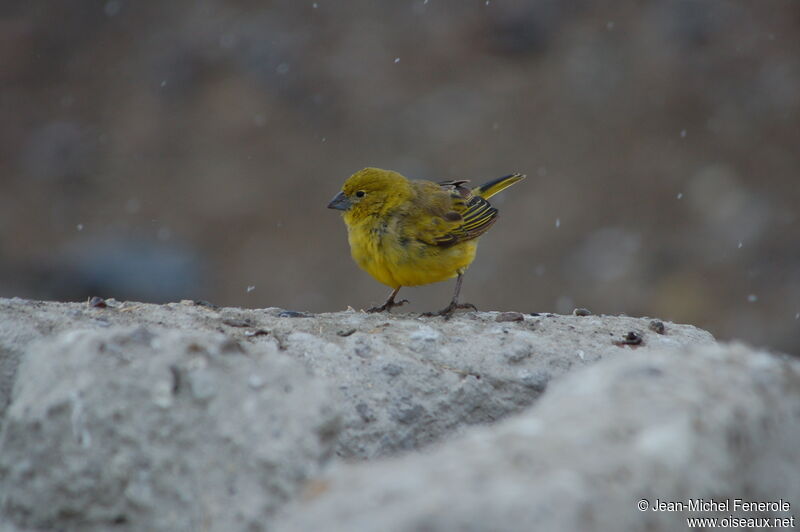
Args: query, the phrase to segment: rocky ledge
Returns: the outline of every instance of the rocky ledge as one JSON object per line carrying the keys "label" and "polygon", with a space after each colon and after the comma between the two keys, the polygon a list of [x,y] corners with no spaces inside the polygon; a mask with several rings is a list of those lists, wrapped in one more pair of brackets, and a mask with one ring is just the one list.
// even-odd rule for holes
{"label": "rocky ledge", "polygon": [[[694,327],[640,317],[469,312],[448,320],[407,315],[372,315],[353,311],[314,315],[289,310],[222,308],[191,301],[162,305],[96,300],[89,303],[59,303],[0,298],[0,527],[14,531],[64,531],[453,530],[668,530],[685,527],[686,512],[638,511],[637,501],[737,498],[800,502],[800,366],[793,358],[715,342],[710,334]],[[768,517],[789,517],[792,512],[772,511]]]}

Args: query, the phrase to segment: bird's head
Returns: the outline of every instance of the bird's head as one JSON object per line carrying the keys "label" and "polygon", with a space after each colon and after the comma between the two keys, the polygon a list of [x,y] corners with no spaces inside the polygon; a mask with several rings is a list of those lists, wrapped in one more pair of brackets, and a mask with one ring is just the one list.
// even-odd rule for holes
{"label": "bird's head", "polygon": [[356,217],[380,212],[386,205],[397,199],[405,199],[410,187],[408,180],[397,172],[375,168],[366,168],[357,172],[345,181],[340,193],[336,195],[328,205],[328,208],[341,210],[350,215]]}

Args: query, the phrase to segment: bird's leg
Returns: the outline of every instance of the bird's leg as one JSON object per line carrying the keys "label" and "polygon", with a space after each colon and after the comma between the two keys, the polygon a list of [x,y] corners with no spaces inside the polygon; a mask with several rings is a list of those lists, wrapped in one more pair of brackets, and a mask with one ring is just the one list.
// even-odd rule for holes
{"label": "bird's leg", "polygon": [[431,317],[434,316],[444,316],[449,319],[455,310],[460,309],[469,309],[477,311],[477,309],[472,303],[458,303],[458,299],[460,292],[463,279],[463,272],[459,272],[457,279],[454,294],[452,299],[449,305],[443,309],[437,312],[431,312],[423,313],[423,316]]}
{"label": "bird's leg", "polygon": [[394,307],[399,307],[408,302],[408,300],[403,299],[399,301],[395,301],[394,298],[398,293],[401,287],[397,287],[397,288],[393,290],[383,305],[370,308],[366,311],[371,313],[389,311]]}

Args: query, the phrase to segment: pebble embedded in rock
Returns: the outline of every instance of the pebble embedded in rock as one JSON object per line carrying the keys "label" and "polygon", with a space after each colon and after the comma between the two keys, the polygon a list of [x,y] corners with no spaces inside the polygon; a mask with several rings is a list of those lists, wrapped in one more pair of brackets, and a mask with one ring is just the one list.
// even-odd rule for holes
{"label": "pebble embedded in rock", "polygon": [[222,323],[231,327],[241,328],[252,327],[253,323],[251,319],[247,318],[242,319],[232,318],[222,319]]}
{"label": "pebble embedded in rock", "polygon": [[636,331],[630,331],[624,335],[622,340],[613,343],[620,346],[624,345],[633,346],[638,346],[642,344],[643,340],[642,334]]}
{"label": "pebble embedded in rock", "polygon": [[498,322],[519,322],[524,321],[524,314],[517,312],[502,312],[496,316],[495,321]]}
{"label": "pebble embedded in rock", "polygon": [[89,301],[89,306],[96,308],[107,308],[108,305],[107,305],[106,301],[102,298],[97,296],[93,296]]}
{"label": "pebble embedded in rock", "polygon": [[300,318],[311,317],[312,315],[308,313],[304,312],[295,311],[289,310],[284,310],[279,312],[278,316],[284,318]]}

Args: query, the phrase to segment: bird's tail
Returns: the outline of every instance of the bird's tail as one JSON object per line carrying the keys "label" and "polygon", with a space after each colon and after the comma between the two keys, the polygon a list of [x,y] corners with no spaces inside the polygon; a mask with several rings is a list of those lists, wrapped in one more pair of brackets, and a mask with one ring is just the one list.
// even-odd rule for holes
{"label": "bird's tail", "polygon": [[500,192],[510,186],[524,179],[526,176],[522,174],[516,173],[495,179],[473,189],[472,193],[477,196],[487,199]]}

